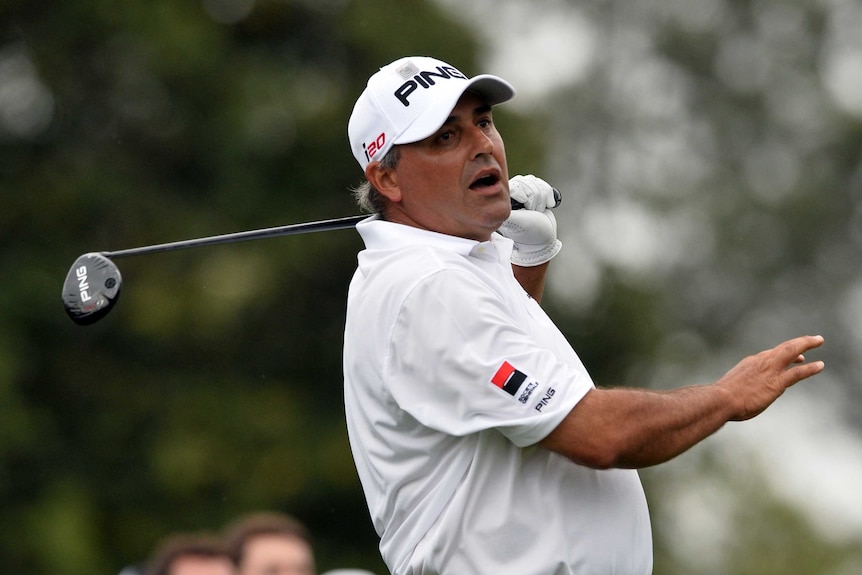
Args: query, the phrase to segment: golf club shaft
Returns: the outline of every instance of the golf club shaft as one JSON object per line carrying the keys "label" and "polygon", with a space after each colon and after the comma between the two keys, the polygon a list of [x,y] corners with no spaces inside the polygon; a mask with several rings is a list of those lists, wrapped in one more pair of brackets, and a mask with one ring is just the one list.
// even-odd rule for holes
{"label": "golf club shaft", "polygon": [[180,250],[195,247],[221,244],[315,232],[350,228],[355,226],[358,222],[368,217],[368,215],[357,215],[339,218],[302,223],[226,234],[133,248],[115,251],[99,252],[104,256],[110,258],[116,258]]}
{"label": "golf club shaft", "polygon": [[[196,247],[238,242],[307,233],[343,229],[354,227],[358,223],[370,215],[356,215],[339,218],[287,225],[199,238],[120,250],[98,252],[103,256],[109,258],[118,258],[163,252],[173,251]],[[513,199],[511,199],[512,209],[522,209],[525,205]]]}

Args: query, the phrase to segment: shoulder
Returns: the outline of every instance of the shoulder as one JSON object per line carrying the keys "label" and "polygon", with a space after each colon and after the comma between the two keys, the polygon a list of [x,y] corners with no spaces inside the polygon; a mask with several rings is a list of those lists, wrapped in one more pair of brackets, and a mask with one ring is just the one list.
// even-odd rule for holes
{"label": "shoulder", "polygon": [[428,245],[407,245],[385,250],[364,250],[359,254],[358,271],[370,281],[382,281],[389,285],[399,285],[401,290],[406,285],[414,285],[442,273],[455,273],[461,275],[469,275],[471,267],[464,256],[450,250]]}

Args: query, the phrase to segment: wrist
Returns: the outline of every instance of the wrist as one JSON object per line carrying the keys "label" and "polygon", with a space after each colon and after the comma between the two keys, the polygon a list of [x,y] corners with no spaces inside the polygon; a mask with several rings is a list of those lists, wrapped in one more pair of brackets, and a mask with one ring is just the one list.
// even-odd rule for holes
{"label": "wrist", "polygon": [[532,267],[547,263],[558,254],[561,249],[563,243],[558,239],[554,239],[547,244],[540,246],[526,245],[515,242],[513,248],[512,254],[510,259],[512,264],[523,267]]}

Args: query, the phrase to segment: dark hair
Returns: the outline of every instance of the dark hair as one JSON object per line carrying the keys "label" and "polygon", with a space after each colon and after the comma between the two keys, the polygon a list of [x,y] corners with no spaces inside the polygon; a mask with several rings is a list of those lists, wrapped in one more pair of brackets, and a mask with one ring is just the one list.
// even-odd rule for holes
{"label": "dark hair", "polygon": [[227,547],[222,539],[208,534],[176,534],[168,537],[159,544],[148,563],[145,571],[146,575],[170,575],[171,569],[176,560],[186,557],[209,558],[223,558],[228,561],[232,561]]}
{"label": "dark hair", "polygon": [[245,548],[248,542],[258,536],[273,535],[299,539],[306,542],[312,548],[313,544],[309,530],[298,520],[288,515],[277,512],[260,512],[242,517],[228,526],[225,533],[225,538],[228,552],[231,559],[236,566],[240,565],[244,557]]}

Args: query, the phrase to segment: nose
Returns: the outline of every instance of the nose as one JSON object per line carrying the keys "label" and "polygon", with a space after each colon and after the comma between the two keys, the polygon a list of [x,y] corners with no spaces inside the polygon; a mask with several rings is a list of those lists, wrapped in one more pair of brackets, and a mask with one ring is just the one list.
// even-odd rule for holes
{"label": "nose", "polygon": [[472,130],[472,136],[475,153],[474,157],[478,157],[484,155],[490,155],[494,152],[495,144],[491,136],[478,126],[474,126]]}

